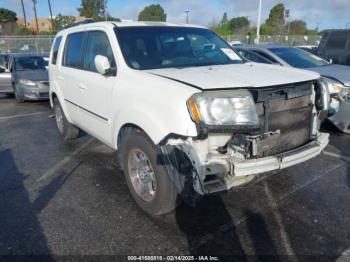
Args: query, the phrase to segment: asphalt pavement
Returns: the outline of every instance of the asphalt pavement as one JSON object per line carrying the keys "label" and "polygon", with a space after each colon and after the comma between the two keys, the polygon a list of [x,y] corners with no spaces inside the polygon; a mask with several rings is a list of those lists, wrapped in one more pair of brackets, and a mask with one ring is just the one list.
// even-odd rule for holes
{"label": "asphalt pavement", "polygon": [[0,255],[44,255],[55,260],[61,256],[144,255],[209,255],[230,258],[237,256],[240,260],[265,259],[298,261],[311,259],[332,261],[350,259],[350,142],[348,135],[341,134],[328,124],[322,130],[331,134],[331,141],[324,154],[303,164],[272,174],[246,187],[225,193],[205,197],[195,209],[182,204],[174,213],[160,217],[150,217],[137,207],[129,192],[122,172],[119,168],[114,151],[87,134],[72,142],[63,142],[60,138],[48,102],[28,102],[19,104],[11,97],[0,95]]}

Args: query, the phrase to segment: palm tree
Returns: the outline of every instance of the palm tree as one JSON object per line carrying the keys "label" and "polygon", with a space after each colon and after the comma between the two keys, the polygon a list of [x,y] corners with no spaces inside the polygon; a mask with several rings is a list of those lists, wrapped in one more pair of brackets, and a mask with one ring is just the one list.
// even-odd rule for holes
{"label": "palm tree", "polygon": [[37,32],[37,36],[39,33],[38,18],[37,18],[36,3],[37,1],[36,0],[32,0],[33,4],[33,8],[35,16],[36,24]]}
{"label": "palm tree", "polygon": [[25,28],[27,28],[26,14],[25,11],[23,0],[21,0],[22,9],[23,13],[24,19]]}

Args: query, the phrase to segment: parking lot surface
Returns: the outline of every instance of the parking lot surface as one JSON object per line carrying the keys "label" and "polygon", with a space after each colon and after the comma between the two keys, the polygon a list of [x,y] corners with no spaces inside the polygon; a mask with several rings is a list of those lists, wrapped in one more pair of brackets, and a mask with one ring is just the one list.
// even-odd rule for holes
{"label": "parking lot surface", "polygon": [[331,132],[331,141],[324,154],[303,164],[272,174],[246,187],[222,194],[207,197],[194,209],[182,204],[174,213],[161,217],[150,217],[137,207],[129,192],[122,172],[118,167],[114,151],[87,134],[74,141],[64,142],[60,139],[48,101],[17,104],[13,98],[0,94],[0,255],[100,255],[201,255],[230,256],[234,255],[247,256],[247,260],[253,255],[263,258],[264,255],[289,255],[288,259],[294,261],[317,257],[331,260],[344,259],[350,247],[350,144],[348,136],[339,133],[328,125],[323,131]]}

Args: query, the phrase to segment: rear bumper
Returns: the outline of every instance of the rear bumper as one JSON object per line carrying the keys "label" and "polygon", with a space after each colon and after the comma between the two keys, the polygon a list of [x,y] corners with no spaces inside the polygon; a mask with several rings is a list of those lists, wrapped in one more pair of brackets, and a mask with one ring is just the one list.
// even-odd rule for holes
{"label": "rear bumper", "polygon": [[329,134],[325,133],[320,133],[317,140],[298,148],[284,153],[272,156],[256,159],[246,160],[242,162],[236,163],[238,162],[231,161],[233,168],[233,172],[234,176],[242,176],[253,175],[272,171],[286,168],[306,161],[320,154],[324,148],[328,145],[329,139]]}

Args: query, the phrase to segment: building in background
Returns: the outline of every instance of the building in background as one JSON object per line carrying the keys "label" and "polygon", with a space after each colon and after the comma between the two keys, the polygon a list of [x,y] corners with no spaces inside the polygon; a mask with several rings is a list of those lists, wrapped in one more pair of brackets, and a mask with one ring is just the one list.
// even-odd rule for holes
{"label": "building in background", "polygon": [[[52,30],[52,25],[50,17],[46,17],[44,18],[38,18],[38,23],[39,33],[46,32],[51,32]],[[35,18],[33,18],[27,22],[27,27],[33,34],[37,34],[38,33],[37,30]],[[23,27],[25,26],[24,19],[21,17],[17,17],[17,21],[16,22],[18,26],[19,27]],[[85,17],[83,16],[76,16],[74,21],[76,22],[80,22],[88,18]],[[53,19],[55,19],[55,16],[53,16]]]}

